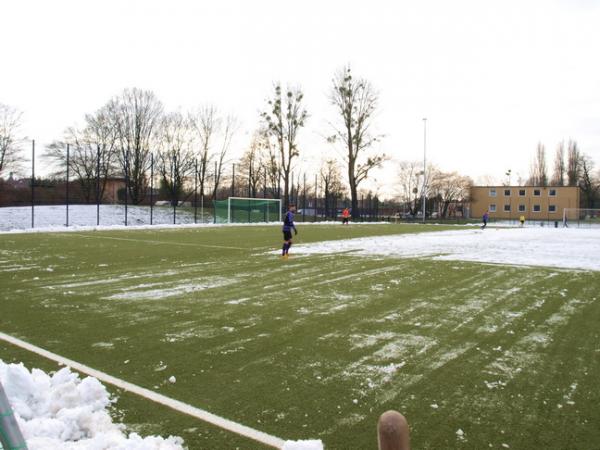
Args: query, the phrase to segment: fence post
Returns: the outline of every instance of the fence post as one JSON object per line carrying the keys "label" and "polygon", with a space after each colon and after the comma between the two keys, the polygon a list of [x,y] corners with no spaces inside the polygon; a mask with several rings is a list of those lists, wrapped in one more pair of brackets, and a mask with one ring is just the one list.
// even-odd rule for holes
{"label": "fence post", "polygon": [[198,175],[198,169],[197,158],[195,158],[194,167],[194,224],[198,223],[197,222],[197,195]]}
{"label": "fence post", "polygon": [[172,168],[172,176],[173,202],[173,223],[175,226],[176,222],[176,210],[178,202],[177,187],[176,182],[177,170],[176,166],[177,160],[176,155],[173,155]]}
{"label": "fence post", "polygon": [[100,146],[101,145],[97,144],[97,159],[96,164],[97,162],[96,175],[96,198],[97,226],[99,226],[100,220]]}
{"label": "fence post", "polygon": [[153,189],[154,167],[154,160],[153,153],[151,153],[151,165],[150,186],[150,225],[153,225],[153,205],[154,201],[153,196]]}
{"label": "fence post", "polygon": [[70,167],[70,146],[71,145],[67,144],[66,151],[66,227],[70,226],[69,225],[69,175],[70,175],[69,171]]}
{"label": "fence post", "polygon": [[35,198],[34,190],[35,180],[35,140],[32,140],[32,168],[31,191],[31,227],[34,228],[35,222],[35,210],[34,206]]}
{"label": "fence post", "polygon": [[128,224],[128,199],[129,177],[129,150],[127,150],[125,156],[125,220],[124,222],[126,227]]}
{"label": "fence post", "polygon": [[393,410],[390,410],[385,412],[380,416],[377,427],[378,433],[378,446],[379,450],[410,450],[410,441],[408,424],[404,416],[398,412]]}
{"label": "fence post", "polygon": [[318,176],[319,175],[315,174],[315,195],[314,208],[315,206],[314,214],[314,218],[313,222],[316,222],[317,220],[318,206]]}
{"label": "fence post", "polygon": [[26,450],[27,448],[26,443],[17,424],[14,414],[1,383],[0,384],[0,443],[5,450]]}
{"label": "fence post", "polygon": [[235,197],[235,163],[233,163],[232,168],[232,176],[231,193],[231,197]]}

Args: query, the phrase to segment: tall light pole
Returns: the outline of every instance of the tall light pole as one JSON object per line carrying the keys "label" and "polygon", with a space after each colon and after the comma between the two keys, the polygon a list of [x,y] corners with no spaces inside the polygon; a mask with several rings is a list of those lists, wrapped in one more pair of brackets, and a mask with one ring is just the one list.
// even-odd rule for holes
{"label": "tall light pole", "polygon": [[424,157],[423,176],[422,199],[422,217],[423,223],[425,223],[426,215],[426,128],[427,118],[423,118],[424,128]]}

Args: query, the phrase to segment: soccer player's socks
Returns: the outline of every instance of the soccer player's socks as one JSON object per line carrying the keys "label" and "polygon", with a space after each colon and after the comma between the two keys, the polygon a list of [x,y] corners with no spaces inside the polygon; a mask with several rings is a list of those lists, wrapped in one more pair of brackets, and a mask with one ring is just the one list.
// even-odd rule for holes
{"label": "soccer player's socks", "polygon": [[287,253],[288,245],[287,243],[284,243],[282,249],[282,255],[285,255]]}
{"label": "soccer player's socks", "polygon": [[287,244],[287,248],[285,252],[287,254],[292,245],[292,242],[290,242]]}

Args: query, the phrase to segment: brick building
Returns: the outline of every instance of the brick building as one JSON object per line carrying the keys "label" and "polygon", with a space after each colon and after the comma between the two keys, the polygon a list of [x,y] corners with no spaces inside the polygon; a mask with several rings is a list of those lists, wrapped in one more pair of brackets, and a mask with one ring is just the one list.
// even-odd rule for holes
{"label": "brick building", "polygon": [[517,220],[523,215],[527,221],[535,220],[560,221],[563,217],[563,209],[568,208],[579,208],[581,200],[580,188],[575,186],[474,186],[471,189],[471,205],[470,214],[472,218],[480,218],[488,209],[491,220]]}

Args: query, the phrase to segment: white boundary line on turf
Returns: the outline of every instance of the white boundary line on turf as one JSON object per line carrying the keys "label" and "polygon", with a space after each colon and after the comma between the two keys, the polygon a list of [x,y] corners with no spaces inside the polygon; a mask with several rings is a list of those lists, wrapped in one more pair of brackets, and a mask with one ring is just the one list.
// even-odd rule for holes
{"label": "white boundary line on turf", "polygon": [[265,433],[216,415],[201,409],[125,381],[38,347],[4,333],[0,332],[0,339],[14,345],[81,372],[117,387],[173,409],[177,411],[191,416],[212,424],[223,429],[278,449],[282,448],[285,442],[283,439]]}

